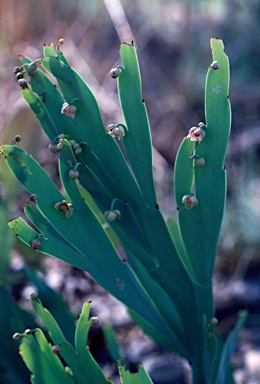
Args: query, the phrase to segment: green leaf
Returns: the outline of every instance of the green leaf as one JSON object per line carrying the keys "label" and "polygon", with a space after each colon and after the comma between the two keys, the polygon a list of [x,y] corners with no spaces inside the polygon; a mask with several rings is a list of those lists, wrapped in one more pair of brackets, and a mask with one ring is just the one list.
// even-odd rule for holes
{"label": "green leaf", "polygon": [[52,348],[46,339],[43,333],[40,329],[36,329],[33,333],[22,336],[22,341],[20,347],[20,353],[30,371],[31,371],[33,375],[31,379],[33,384],[45,384],[54,383],[75,384],[75,382],[68,372],[64,368],[60,360],[57,355],[52,352]]}
{"label": "green leaf", "polygon": [[246,322],[248,313],[246,311],[242,311],[239,315],[239,318],[237,322],[235,327],[229,335],[224,345],[218,371],[218,373],[217,377],[215,381],[215,384],[230,384],[227,380],[229,369],[230,371],[230,367],[229,365],[231,356],[234,350],[235,343],[237,339],[239,332]]}
{"label": "green leaf", "polygon": [[78,353],[84,355],[84,354],[86,350],[86,342],[88,338],[88,333],[90,328],[92,324],[90,320],[89,321],[90,309],[90,302],[86,302],[83,306],[76,329],[75,336],[75,347]]}
{"label": "green leaf", "polygon": [[118,366],[120,375],[121,383],[124,384],[153,384],[152,380],[151,379],[145,369],[143,365],[140,365],[139,368],[138,372],[134,373],[132,373],[128,370],[125,367],[122,363],[119,363]]}
{"label": "green leaf", "polygon": [[[69,102],[72,100],[77,108],[77,112],[73,121],[75,128],[75,132],[79,132],[81,139],[74,140],[87,143],[98,160],[98,166],[100,170],[97,178],[104,184],[113,196],[125,201],[129,201],[133,195],[141,197],[140,190],[128,166],[126,161],[117,144],[111,135],[107,134],[103,125],[99,109],[97,102],[92,93],[82,78],[73,68],[69,67],[55,57],[47,57],[42,60],[43,67],[56,77],[66,100]],[[87,158],[85,162],[82,155],[83,162],[87,164]],[[109,165],[109,172],[106,170]],[[103,179],[107,180],[104,183]]]}
{"label": "green leaf", "polygon": [[55,344],[60,344],[66,341],[65,337],[58,324],[52,315],[48,310],[48,309],[44,308],[38,296],[35,297],[33,294],[30,297],[30,301],[35,311],[41,319],[45,326],[48,330],[51,337]]}
{"label": "green leaf", "polygon": [[[198,200],[198,206],[195,206],[191,209],[181,209],[178,213],[179,226],[184,244],[194,270],[197,283],[206,286],[211,282],[219,233],[224,211],[226,192],[226,173],[223,167],[224,158],[226,153],[228,140],[230,129],[230,105],[228,97],[229,79],[229,65],[222,41],[217,39],[211,39],[213,60],[219,62],[220,68],[215,70],[209,67],[206,82],[205,107],[206,119],[206,137],[195,147],[195,156],[205,159],[205,166],[201,168],[195,165],[194,188],[194,192]],[[181,178],[181,174],[177,174],[179,179],[175,178],[176,189]],[[180,200],[180,194],[176,197]],[[187,162],[191,161],[187,158]]]}
{"label": "green leaf", "polygon": [[156,207],[156,200],[152,170],[152,149],[149,123],[146,109],[142,94],[142,88],[139,67],[135,47],[127,44],[121,44],[120,49],[120,53],[123,65],[123,68],[118,79],[118,88],[121,106],[126,121],[127,129],[123,142],[132,168],[139,185],[142,191],[145,202],[151,207]]}
{"label": "green leaf", "polygon": [[121,359],[122,358],[119,345],[118,344],[113,328],[112,324],[110,323],[106,323],[102,328],[105,339],[106,345],[110,356],[114,362],[115,362]]}
{"label": "green leaf", "polygon": [[185,137],[182,142],[179,148],[176,158],[175,162],[174,175],[174,192],[177,208],[179,210],[185,209],[183,204],[182,201],[183,196],[189,194],[192,190],[192,188],[194,177],[193,161],[191,157],[193,151],[195,146],[194,142]]}

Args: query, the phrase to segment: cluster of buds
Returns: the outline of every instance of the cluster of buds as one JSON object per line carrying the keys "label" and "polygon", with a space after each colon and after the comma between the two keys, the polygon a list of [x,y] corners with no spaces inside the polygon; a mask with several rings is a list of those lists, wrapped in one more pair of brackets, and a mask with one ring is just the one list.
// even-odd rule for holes
{"label": "cluster of buds", "polygon": [[78,144],[75,140],[71,140],[69,141],[71,145],[71,146],[74,151],[75,155],[80,155],[82,153],[82,149],[79,143]]}
{"label": "cluster of buds", "polygon": [[27,80],[24,79],[24,71],[22,67],[20,67],[16,66],[14,69],[14,73],[19,85],[20,85],[22,89],[24,89],[28,87],[28,83]]}
{"label": "cluster of buds", "polygon": [[205,130],[202,128],[206,128],[205,127],[204,123],[199,123],[197,127],[193,126],[195,127],[190,128],[189,133],[187,136],[191,141],[195,141],[199,143],[203,140],[206,134]]}
{"label": "cluster of buds", "polygon": [[120,140],[125,136],[125,127],[121,124],[115,125],[117,124],[111,124],[107,126],[106,131],[107,133],[112,135],[115,139]]}
{"label": "cluster of buds", "polygon": [[195,196],[190,194],[191,195],[184,195],[182,199],[182,203],[184,204],[187,209],[191,209],[195,204],[197,206],[198,204],[198,200]]}
{"label": "cluster of buds", "polygon": [[71,217],[73,213],[73,209],[72,204],[68,202],[65,200],[61,201],[63,202],[59,202],[55,203],[54,208],[57,210],[59,210],[59,212],[65,214],[66,217],[69,218]]}
{"label": "cluster of buds", "polygon": [[73,119],[75,118],[75,113],[76,115],[77,110],[76,106],[71,103],[66,102],[64,103],[63,104],[61,110],[61,114],[66,114],[64,115],[68,116]]}
{"label": "cluster of buds", "polygon": [[110,209],[110,210],[105,212],[104,214],[105,218],[109,221],[113,221],[118,218],[119,220],[121,217],[121,213],[120,211],[116,209],[114,210],[115,209]]}

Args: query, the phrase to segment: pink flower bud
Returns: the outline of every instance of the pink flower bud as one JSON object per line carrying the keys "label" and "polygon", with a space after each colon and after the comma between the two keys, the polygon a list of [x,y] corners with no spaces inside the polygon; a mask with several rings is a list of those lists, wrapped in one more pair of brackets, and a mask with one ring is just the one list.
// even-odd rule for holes
{"label": "pink flower bud", "polygon": [[66,114],[64,115],[68,116],[73,119],[75,118],[75,113],[76,115],[77,110],[76,106],[67,102],[66,102],[62,105],[61,114]]}
{"label": "pink flower bud", "polygon": [[39,239],[37,238],[38,239],[34,239],[31,243],[31,248],[35,250],[39,249],[41,247],[41,243]]}
{"label": "pink flower bud", "polygon": [[199,127],[192,127],[189,131],[189,133],[187,137],[190,138],[191,141],[196,141],[200,143],[202,141],[206,134],[204,130]]}

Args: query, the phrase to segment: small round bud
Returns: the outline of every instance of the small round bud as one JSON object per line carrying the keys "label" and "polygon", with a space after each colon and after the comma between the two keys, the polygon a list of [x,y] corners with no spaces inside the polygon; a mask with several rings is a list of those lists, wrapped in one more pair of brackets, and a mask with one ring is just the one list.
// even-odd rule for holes
{"label": "small round bud", "polygon": [[112,136],[118,140],[121,140],[125,135],[125,131],[123,127],[119,126],[118,126],[114,128],[113,128],[111,132]]}
{"label": "small round bud", "polygon": [[16,79],[19,80],[19,79],[23,79],[23,73],[21,72],[17,72],[15,75]]}
{"label": "small round bud", "polygon": [[65,44],[63,43],[65,42],[63,38],[59,39],[59,45]]}
{"label": "small round bud", "polygon": [[80,148],[80,144],[78,143],[76,143],[72,145],[72,148],[75,150],[79,148]]}
{"label": "small round bud", "polygon": [[36,71],[37,67],[37,64],[34,62],[33,62],[29,64],[28,69],[29,72],[33,72]]}
{"label": "small round bud", "polygon": [[32,333],[33,331],[30,329],[26,329],[24,332],[25,335],[28,335]]}
{"label": "small round bud", "polygon": [[74,150],[75,155],[80,155],[82,152],[82,148],[81,147]]}
{"label": "small round bud", "polygon": [[118,126],[115,124],[109,124],[106,128],[106,132],[109,133],[111,133],[112,130]]}
{"label": "small round bud", "polygon": [[182,203],[184,204],[187,209],[191,209],[194,205],[198,205],[198,200],[195,196],[191,195],[184,195],[182,199]]}
{"label": "small round bud", "polygon": [[110,74],[112,78],[116,78],[119,77],[120,73],[121,74],[122,69],[118,67],[114,68],[112,68],[110,72]]}
{"label": "small round bud", "polygon": [[61,110],[61,114],[65,114],[65,115],[70,117],[70,118],[74,119],[76,114],[77,110],[76,106],[70,103],[66,102],[64,103],[63,104]]}
{"label": "small round bud", "polygon": [[22,334],[18,333],[14,333],[12,337],[14,340],[20,340],[22,338]]}
{"label": "small round bud", "polygon": [[76,180],[78,178],[79,174],[79,173],[76,169],[72,169],[71,171],[70,169],[69,176],[72,180]]}
{"label": "small round bud", "polygon": [[121,212],[118,210],[109,210],[104,213],[105,218],[109,221],[113,221],[118,218],[119,220],[121,217]]}
{"label": "small round bud", "polygon": [[58,345],[54,345],[52,348],[52,352],[57,355],[59,355],[61,351],[61,349],[62,349],[60,344],[56,344]]}
{"label": "small round bud", "polygon": [[191,129],[190,127],[189,134],[188,133],[187,138],[190,138],[191,141],[196,141],[200,143],[203,139],[205,137],[206,133],[201,127],[192,127]]}
{"label": "small round bud", "polygon": [[203,168],[205,165],[205,159],[203,158],[197,158],[196,161],[196,165],[201,168]]}
{"label": "small round bud", "polygon": [[210,324],[214,326],[218,325],[218,319],[214,317],[214,319],[213,317],[210,321]]}
{"label": "small round bud", "polygon": [[39,239],[37,238],[38,239],[34,239],[31,243],[31,248],[34,250],[36,250],[40,248],[41,247],[41,243]]}
{"label": "small round bud", "polygon": [[22,89],[28,88],[28,82],[24,79],[22,78],[18,80],[18,84],[20,85]]}
{"label": "small round bud", "polygon": [[99,320],[98,317],[91,317],[90,320],[92,324],[97,326],[99,324]]}
{"label": "small round bud", "polygon": [[218,62],[217,61],[213,61],[210,66],[210,68],[215,70],[220,69],[220,66]]}
{"label": "small round bud", "polygon": [[53,143],[51,144],[50,144],[48,148],[49,148],[49,149],[52,153],[56,153],[60,152],[63,148],[63,147],[62,143],[58,143],[58,144]]}
{"label": "small round bud", "polygon": [[15,75],[19,72],[23,73],[22,72],[22,68],[18,66],[15,66],[13,70],[13,71]]}
{"label": "small round bud", "polygon": [[14,138],[14,141],[17,142],[17,143],[21,141],[21,139],[22,139],[20,135],[16,135]]}
{"label": "small round bud", "polygon": [[73,208],[72,204],[68,202],[65,200],[61,201],[63,202],[59,202],[55,203],[54,207],[57,211],[58,209],[60,213],[65,213],[65,215],[68,219],[69,218],[72,216],[73,212]]}

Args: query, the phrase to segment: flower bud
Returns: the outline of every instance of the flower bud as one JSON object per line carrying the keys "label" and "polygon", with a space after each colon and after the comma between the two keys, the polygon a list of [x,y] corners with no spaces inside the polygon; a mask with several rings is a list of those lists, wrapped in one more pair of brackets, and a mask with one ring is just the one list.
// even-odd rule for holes
{"label": "flower bud", "polygon": [[191,195],[184,195],[182,199],[182,203],[184,204],[187,209],[191,209],[194,205],[198,205],[198,200],[195,196]]}
{"label": "flower bud", "polygon": [[41,243],[39,239],[37,238],[38,239],[34,239],[31,243],[31,248],[34,250],[36,250],[40,248],[41,247]]}
{"label": "flower bud", "polygon": [[118,126],[115,124],[109,124],[106,128],[106,132],[109,133],[111,133],[112,130]]}
{"label": "flower bud", "polygon": [[23,79],[23,73],[21,72],[17,72],[15,75],[16,79],[19,80],[19,79]]}
{"label": "flower bud", "polygon": [[119,77],[120,73],[121,74],[122,69],[119,67],[115,67],[117,68],[112,68],[110,72],[110,74],[112,78],[116,78]]}
{"label": "flower bud", "polygon": [[105,218],[109,221],[113,221],[118,218],[119,220],[121,217],[121,212],[118,210],[109,210],[104,213]]}
{"label": "flower bud", "polygon": [[57,211],[58,209],[60,213],[64,213],[67,218],[70,218],[72,216],[73,212],[73,208],[72,204],[68,202],[65,200],[61,201],[63,202],[59,202],[55,203],[54,207]]}
{"label": "flower bud", "polygon": [[118,126],[114,128],[113,128],[111,132],[112,136],[118,140],[121,140],[125,135],[125,131],[123,127],[122,126]]}
{"label": "flower bud", "polygon": [[69,176],[72,180],[76,180],[78,178],[79,174],[79,173],[76,169],[72,169],[71,171],[70,169]]}
{"label": "flower bud", "polygon": [[23,73],[22,72],[22,68],[18,66],[15,66],[13,70],[13,71],[15,75],[19,72]]}
{"label": "flower bud", "polygon": [[77,110],[76,106],[70,103],[66,102],[62,105],[61,112],[61,114],[66,114],[64,115],[68,116],[73,119],[75,118],[75,113],[76,115]]}
{"label": "flower bud", "polygon": [[22,338],[22,334],[18,333],[14,333],[12,337],[14,340],[20,340]]}
{"label": "flower bud", "polygon": [[61,351],[61,349],[62,349],[60,344],[56,344],[58,345],[53,345],[52,350],[53,353],[57,355],[59,355]]}
{"label": "flower bud", "polygon": [[28,88],[28,82],[24,79],[22,78],[18,80],[18,84],[20,85],[22,89]]}
{"label": "flower bud", "polygon": [[17,143],[21,141],[21,139],[22,139],[20,135],[17,135],[14,137],[14,141]]}
{"label": "flower bud", "polygon": [[74,150],[75,155],[80,155],[82,152],[82,148],[81,147]]}
{"label": "flower bud", "polygon": [[51,144],[50,144],[48,148],[49,148],[49,149],[52,153],[56,153],[60,152],[63,148],[63,147],[62,143],[58,143],[58,144],[53,143]]}
{"label": "flower bud", "polygon": [[196,161],[196,165],[201,168],[203,168],[205,165],[205,159],[203,158],[197,158]]}
{"label": "flower bud", "polygon": [[200,142],[202,141],[206,134],[206,132],[202,129],[199,127],[192,127],[189,131],[189,133],[187,137],[190,138],[191,141],[195,141]]}
{"label": "flower bud", "polygon": [[98,325],[99,323],[99,321],[98,317],[91,317],[90,320],[93,325]]}
{"label": "flower bud", "polygon": [[33,62],[29,64],[28,69],[29,72],[33,72],[36,71],[37,67],[37,64],[34,62]]}
{"label": "flower bud", "polygon": [[210,65],[210,68],[215,70],[220,69],[220,66],[218,62],[217,61],[213,61]]}

